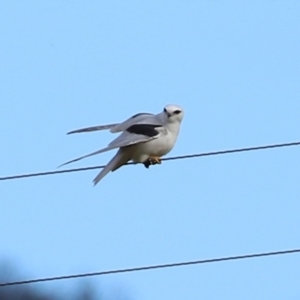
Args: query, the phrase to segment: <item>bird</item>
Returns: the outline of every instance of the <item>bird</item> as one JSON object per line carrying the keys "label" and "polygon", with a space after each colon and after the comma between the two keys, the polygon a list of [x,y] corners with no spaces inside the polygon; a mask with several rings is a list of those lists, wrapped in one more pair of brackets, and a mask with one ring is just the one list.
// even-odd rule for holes
{"label": "bird", "polygon": [[90,132],[102,130],[110,130],[111,133],[121,133],[118,137],[113,140],[107,147],[64,163],[58,167],[60,167],[78,161],[82,159],[114,149],[118,149],[116,154],[93,180],[94,186],[107,175],[110,171],[114,171],[131,161],[135,163],[142,163],[148,169],[150,165],[161,164],[161,158],[172,150],[176,142],[179,133],[181,122],[184,116],[184,111],[179,105],[169,104],[164,107],[163,111],[157,114],[145,113],[138,113],[123,122],[84,128],[71,131],[66,134]]}

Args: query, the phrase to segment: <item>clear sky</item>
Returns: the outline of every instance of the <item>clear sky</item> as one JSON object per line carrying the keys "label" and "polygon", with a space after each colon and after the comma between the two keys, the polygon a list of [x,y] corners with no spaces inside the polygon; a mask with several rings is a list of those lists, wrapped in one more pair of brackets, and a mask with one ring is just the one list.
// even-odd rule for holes
{"label": "clear sky", "polygon": [[[82,127],[121,121],[138,112],[160,112],[166,104],[175,103],[185,108],[185,116],[178,141],[170,156],[300,140],[300,1],[55,1],[2,1],[0,5],[0,74],[1,176],[53,170],[61,163],[104,147],[115,137],[108,132],[104,132],[67,136],[65,132]],[[300,147],[165,162],[148,170],[141,165],[125,167],[107,176],[94,188],[91,182],[98,170],[0,182],[0,260],[11,262],[23,271],[23,278],[52,276],[268,251],[299,248],[300,208]],[[292,255],[99,277],[89,280],[94,286],[108,294],[120,293],[124,299],[300,299],[300,256]],[[38,288],[69,290],[86,280],[76,280],[37,284]],[[105,164],[114,153],[108,152],[74,164],[70,168]]]}

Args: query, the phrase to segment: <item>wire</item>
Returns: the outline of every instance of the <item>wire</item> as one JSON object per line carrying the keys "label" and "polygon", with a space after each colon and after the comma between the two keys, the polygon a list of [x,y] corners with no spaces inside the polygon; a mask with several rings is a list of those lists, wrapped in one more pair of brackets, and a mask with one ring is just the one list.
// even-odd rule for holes
{"label": "wire", "polygon": [[0,287],[11,286],[26,284],[63,280],[87,277],[107,275],[113,274],[133,272],[149,270],[176,267],[209,263],[213,263],[217,262],[238,260],[262,257],[284,255],[291,254],[300,252],[300,249],[293,249],[291,250],[287,250],[281,251],[260,253],[243,255],[217,258],[201,260],[194,261],[190,261],[175,263],[164,264],[139,267],[113,270],[88,273],[79,274],[62,276],[51,277],[35,279],[19,281],[0,283]]}
{"label": "wire", "polygon": [[[236,153],[241,152],[245,152],[263,150],[277,148],[289,147],[294,146],[299,146],[300,142],[289,142],[291,143],[274,144],[262,146],[250,147],[246,148],[232,149],[220,151],[202,153],[196,154],[179,156],[166,158],[163,158],[162,161],[177,160],[181,159],[196,158],[200,157],[209,156],[228,154]],[[66,173],[85,171],[89,170],[100,169],[106,167],[103,165],[101,166],[97,166],[78,168],[63,170],[51,171],[45,172],[33,173],[18,175],[8,176],[4,177],[0,177],[0,181],[25,178],[41,176],[52,175]],[[131,165],[135,163],[127,163],[127,165]]]}

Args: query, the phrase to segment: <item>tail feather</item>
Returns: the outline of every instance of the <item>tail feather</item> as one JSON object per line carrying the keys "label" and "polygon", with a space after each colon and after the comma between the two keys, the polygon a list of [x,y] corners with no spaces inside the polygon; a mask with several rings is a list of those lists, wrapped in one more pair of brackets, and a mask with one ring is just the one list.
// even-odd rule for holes
{"label": "tail feather", "polygon": [[104,176],[106,176],[110,171],[114,171],[123,165],[127,163],[130,159],[128,155],[124,149],[119,149],[119,150],[117,153],[109,162],[101,171],[95,178],[93,181],[95,186]]}

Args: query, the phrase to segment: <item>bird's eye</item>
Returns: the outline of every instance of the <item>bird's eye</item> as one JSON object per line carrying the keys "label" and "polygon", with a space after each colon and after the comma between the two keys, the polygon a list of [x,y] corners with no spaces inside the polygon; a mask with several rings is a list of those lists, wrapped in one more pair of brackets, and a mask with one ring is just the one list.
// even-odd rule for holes
{"label": "bird's eye", "polygon": [[164,107],[164,112],[167,113],[166,107],[165,109]]}
{"label": "bird's eye", "polygon": [[175,109],[174,114],[180,114],[182,112],[180,110],[176,110]]}

